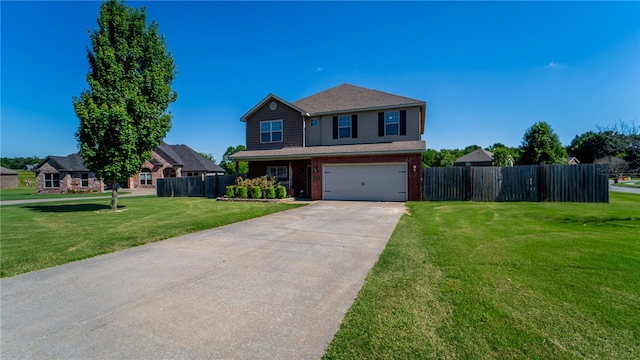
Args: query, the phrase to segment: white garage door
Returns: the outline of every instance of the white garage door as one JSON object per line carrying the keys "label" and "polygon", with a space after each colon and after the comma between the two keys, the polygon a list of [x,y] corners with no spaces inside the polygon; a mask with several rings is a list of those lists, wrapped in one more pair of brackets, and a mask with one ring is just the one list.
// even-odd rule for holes
{"label": "white garage door", "polygon": [[323,170],[323,199],[328,200],[362,200],[385,201],[407,201],[407,167],[406,163],[395,163],[393,164],[340,164],[324,165]]}

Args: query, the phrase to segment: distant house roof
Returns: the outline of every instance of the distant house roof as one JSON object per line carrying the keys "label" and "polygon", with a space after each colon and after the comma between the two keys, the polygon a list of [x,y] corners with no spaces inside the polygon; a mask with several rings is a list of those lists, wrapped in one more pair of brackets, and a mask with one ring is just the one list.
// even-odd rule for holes
{"label": "distant house roof", "polygon": [[[182,166],[182,171],[189,172],[198,172],[225,173],[226,170],[215,164],[186,145],[169,145],[163,142],[153,150],[173,166]],[[56,163],[59,171],[65,171],[70,172],[74,171],[85,172],[91,171],[84,166],[83,158],[78,154],[73,154],[66,157],[58,156],[49,156],[35,168],[39,168],[46,162],[51,161]],[[155,165],[160,165],[163,163],[153,157],[150,162]]]}
{"label": "distant house roof", "polygon": [[301,147],[291,147],[279,149],[242,151],[235,153],[229,157],[233,160],[252,161],[261,160],[271,160],[275,158],[284,160],[293,159],[303,159],[320,156],[338,156],[361,155],[380,155],[395,154],[420,153],[425,151],[426,143],[421,139],[416,141],[402,141],[386,143],[360,144],[325,146]]}
{"label": "distant house roof", "polygon": [[36,164],[28,164],[23,167],[23,170],[28,171],[32,171],[38,166],[37,162]]}
{"label": "distant house roof", "polygon": [[10,169],[4,167],[0,167],[0,175],[18,175],[18,173]]}
{"label": "distant house roof", "polygon": [[483,149],[479,148],[470,153],[463,156],[455,160],[454,165],[464,165],[468,163],[470,164],[485,163],[491,164],[493,160],[493,153]]}
{"label": "distant house roof", "polygon": [[564,160],[566,160],[567,164],[580,164],[580,161],[575,157],[568,157]]}
{"label": "distant house roof", "polygon": [[89,172],[90,170],[84,166],[83,158],[78,154],[73,154],[68,156],[49,156],[40,163],[33,169],[35,170],[39,169],[42,165],[50,161],[55,162],[58,166],[58,171],[75,172],[73,171],[82,172]]}

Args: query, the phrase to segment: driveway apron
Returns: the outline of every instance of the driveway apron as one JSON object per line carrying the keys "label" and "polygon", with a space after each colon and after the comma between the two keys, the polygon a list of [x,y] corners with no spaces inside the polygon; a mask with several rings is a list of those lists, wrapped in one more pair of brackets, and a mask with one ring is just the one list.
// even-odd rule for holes
{"label": "driveway apron", "polygon": [[404,203],[346,202],[316,202],[311,205],[247,221],[154,243],[119,252],[1,280],[0,329],[2,359],[315,359],[320,358],[362,285],[366,275],[375,263],[404,210]]}

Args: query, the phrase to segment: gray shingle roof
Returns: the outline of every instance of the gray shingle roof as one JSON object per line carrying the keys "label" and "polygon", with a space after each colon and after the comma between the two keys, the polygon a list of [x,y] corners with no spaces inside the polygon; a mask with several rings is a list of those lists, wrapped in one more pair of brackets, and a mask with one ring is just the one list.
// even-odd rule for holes
{"label": "gray shingle roof", "polygon": [[415,153],[420,153],[425,151],[426,145],[425,141],[421,140],[415,141],[402,141],[386,143],[361,144],[303,147],[293,147],[270,150],[248,150],[237,152],[231,156],[231,160],[248,161],[252,160],[293,159],[303,159],[321,156],[339,156],[362,155],[379,155],[392,154]]}
{"label": "gray shingle roof", "polygon": [[493,153],[483,149],[479,148],[470,153],[463,156],[455,160],[455,163],[463,163],[470,162],[468,163],[477,162],[485,162],[489,161],[489,162],[493,160]]}
{"label": "gray shingle roof", "polygon": [[424,101],[396,95],[375,90],[368,89],[348,84],[343,84],[291,103],[312,115],[318,115],[322,114],[356,110],[385,108],[397,106],[406,106],[410,105],[415,106],[425,105]]}
{"label": "gray shingle roof", "polygon": [[18,173],[14,171],[4,167],[0,167],[0,174],[5,175],[18,175]]}
{"label": "gray shingle roof", "polygon": [[185,145],[170,145],[174,152],[179,158],[182,165],[183,166],[182,171],[195,171],[218,172],[226,172],[224,169],[212,162],[195,151],[189,147]]}
{"label": "gray shingle roof", "polygon": [[50,160],[58,164],[61,167],[57,170],[70,172],[72,171],[87,172],[91,171],[85,167],[84,162],[82,158],[79,154],[72,154],[68,156],[49,156],[41,163],[35,168],[37,169],[42,165]]}

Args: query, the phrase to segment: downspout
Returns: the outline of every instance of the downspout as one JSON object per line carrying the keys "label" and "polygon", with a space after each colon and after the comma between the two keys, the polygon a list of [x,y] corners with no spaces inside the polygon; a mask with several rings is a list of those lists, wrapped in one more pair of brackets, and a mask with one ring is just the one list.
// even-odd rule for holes
{"label": "downspout", "polygon": [[302,146],[303,148],[306,147],[306,123],[305,118],[306,117],[302,116],[303,126],[303,141]]}

